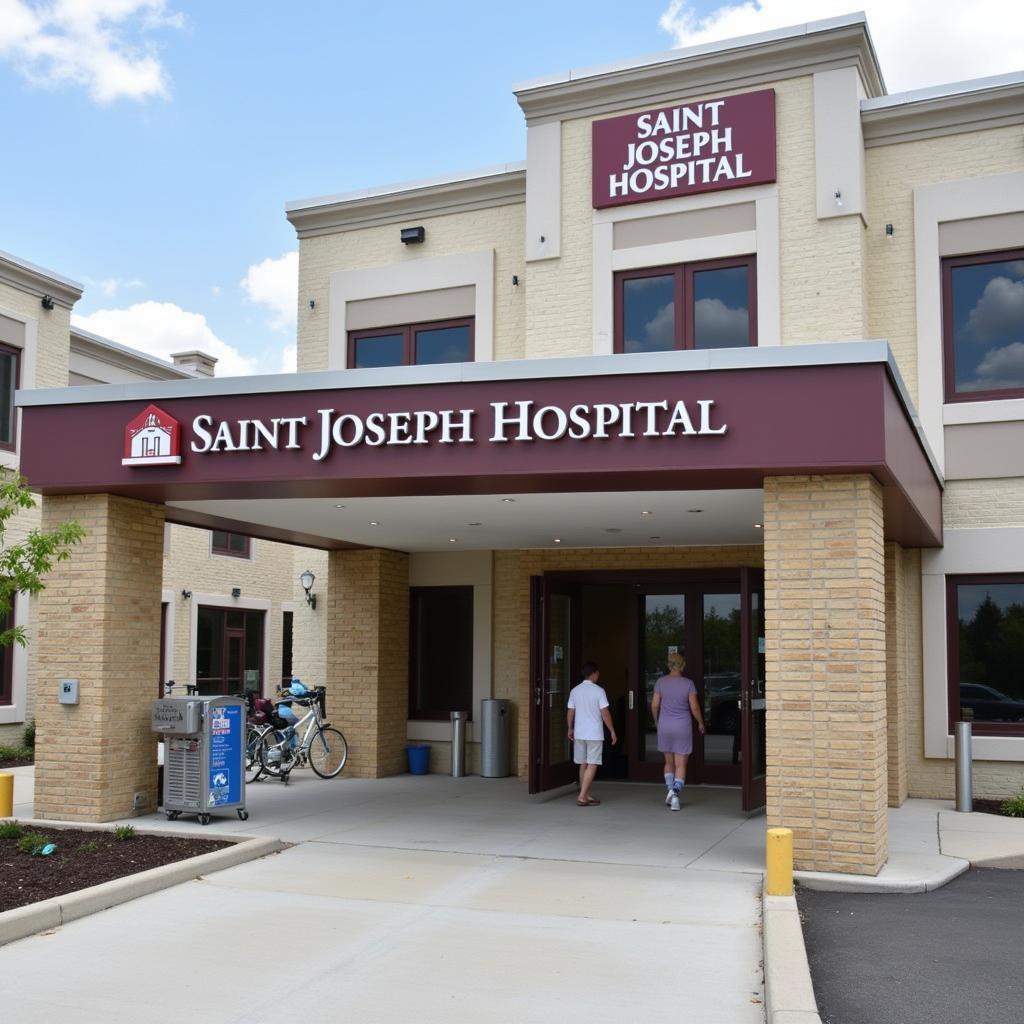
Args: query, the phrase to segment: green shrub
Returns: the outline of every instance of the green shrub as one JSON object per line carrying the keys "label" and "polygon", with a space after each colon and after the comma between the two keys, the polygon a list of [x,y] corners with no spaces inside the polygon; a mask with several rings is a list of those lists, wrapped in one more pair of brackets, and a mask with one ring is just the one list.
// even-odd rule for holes
{"label": "green shrub", "polygon": [[34,756],[32,750],[26,747],[18,746],[8,746],[0,745],[0,760],[31,758]]}
{"label": "green shrub", "polygon": [[113,833],[115,840],[122,841],[127,841],[136,837],[136,831],[132,825],[123,825],[114,827]]}
{"label": "green shrub", "polygon": [[17,844],[18,848],[22,853],[33,854],[39,849],[52,841],[49,836],[38,832],[27,832],[19,839]]}
{"label": "green shrub", "polygon": [[99,849],[99,844],[93,840],[82,842],[77,849],[77,852],[89,854],[97,852]]}
{"label": "green shrub", "polygon": [[1024,791],[1022,793],[1010,798],[1003,802],[1001,809],[1003,814],[1008,816],[1024,818]]}
{"label": "green shrub", "polygon": [[25,725],[22,738],[23,746],[30,752],[34,752],[36,735],[36,724],[34,718]]}
{"label": "green shrub", "polygon": [[17,820],[11,820],[0,823],[0,839],[19,839],[25,830]]}

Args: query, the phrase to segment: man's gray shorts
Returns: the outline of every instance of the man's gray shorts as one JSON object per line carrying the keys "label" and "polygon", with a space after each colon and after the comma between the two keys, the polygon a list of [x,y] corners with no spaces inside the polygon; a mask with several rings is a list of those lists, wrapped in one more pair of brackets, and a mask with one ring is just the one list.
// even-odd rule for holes
{"label": "man's gray shorts", "polygon": [[574,760],[576,764],[602,765],[603,761],[603,748],[604,744],[602,740],[587,740],[575,739],[574,744]]}

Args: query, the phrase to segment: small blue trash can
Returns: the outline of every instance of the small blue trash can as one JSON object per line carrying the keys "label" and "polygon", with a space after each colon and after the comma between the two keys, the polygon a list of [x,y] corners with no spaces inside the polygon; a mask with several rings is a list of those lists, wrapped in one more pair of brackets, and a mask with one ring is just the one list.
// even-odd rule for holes
{"label": "small blue trash can", "polygon": [[430,745],[410,745],[406,747],[409,773],[413,775],[425,775],[429,773]]}

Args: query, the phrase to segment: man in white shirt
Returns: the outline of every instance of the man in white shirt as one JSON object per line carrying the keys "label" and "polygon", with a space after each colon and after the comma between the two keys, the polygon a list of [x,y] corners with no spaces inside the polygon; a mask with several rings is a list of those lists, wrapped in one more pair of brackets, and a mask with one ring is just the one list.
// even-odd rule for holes
{"label": "man in white shirt", "polygon": [[613,745],[617,743],[617,737],[609,710],[609,703],[605,690],[597,684],[600,673],[598,664],[587,661],[582,667],[583,681],[570,691],[567,711],[568,737],[574,748],[574,760],[579,766],[579,792],[576,805],[583,807],[599,805],[600,801],[590,796],[590,789],[603,759],[604,727],[607,726]]}

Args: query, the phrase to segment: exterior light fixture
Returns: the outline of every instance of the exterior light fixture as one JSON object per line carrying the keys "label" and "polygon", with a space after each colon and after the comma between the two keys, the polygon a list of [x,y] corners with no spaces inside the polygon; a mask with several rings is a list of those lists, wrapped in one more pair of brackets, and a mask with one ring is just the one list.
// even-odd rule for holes
{"label": "exterior light fixture", "polygon": [[339,509],[343,509],[347,506],[343,504],[335,504],[334,508]]}
{"label": "exterior light fixture", "polygon": [[376,527],[380,525],[379,521],[370,521],[368,525],[372,527]]}
{"label": "exterior light fixture", "polygon": [[512,498],[506,497],[501,499],[502,504],[503,503],[514,503],[516,499]]}
{"label": "exterior light fixture", "polygon": [[307,569],[300,574],[299,580],[304,590],[307,603],[314,611],[316,608],[317,598],[311,592],[315,579],[315,575],[311,570]]}
{"label": "exterior light fixture", "polygon": [[308,301],[309,308],[312,310],[315,309],[316,303],[315,298],[310,298]]}
{"label": "exterior light fixture", "polygon": [[43,294],[41,301],[41,305],[44,310],[51,311],[55,308],[55,303],[53,298],[48,294]]}
{"label": "exterior light fixture", "polygon": [[894,225],[891,223],[887,223],[885,226],[885,235],[890,238],[894,235]]}
{"label": "exterior light fixture", "polygon": [[837,207],[841,208],[843,207],[843,203],[841,191],[837,189],[834,193],[834,199]]}
{"label": "exterior light fixture", "polygon": [[449,538],[449,543],[453,543],[451,544],[457,543],[457,538],[451,537],[453,538]]}
{"label": "exterior light fixture", "polygon": [[425,239],[425,228],[422,226],[406,228],[400,229],[400,238],[403,245],[423,243]]}
{"label": "exterior light fixture", "polygon": [[754,526],[755,529],[761,529],[763,528],[763,524],[759,523],[755,523]]}
{"label": "exterior light fixture", "polygon": [[183,600],[190,600],[192,597],[192,590],[182,589],[181,594]]}
{"label": "exterior light fixture", "polygon": [[553,542],[556,544],[560,544],[561,543],[561,539],[559,538],[554,538]]}
{"label": "exterior light fixture", "polygon": [[242,593],[241,588],[237,587],[232,587],[231,594],[232,598],[236,599],[240,598]]}
{"label": "exterior light fixture", "polygon": [[641,516],[649,516],[653,514],[653,512],[649,510],[645,510],[640,512]]}
{"label": "exterior light fixture", "polygon": [[702,513],[704,509],[698,508],[690,508],[692,509],[688,509],[688,512],[693,514]]}

